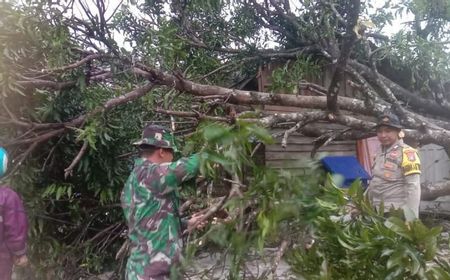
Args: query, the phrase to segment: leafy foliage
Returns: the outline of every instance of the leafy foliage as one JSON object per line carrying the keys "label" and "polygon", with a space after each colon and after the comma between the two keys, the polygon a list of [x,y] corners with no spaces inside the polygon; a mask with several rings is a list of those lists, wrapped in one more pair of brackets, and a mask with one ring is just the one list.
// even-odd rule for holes
{"label": "leafy foliage", "polygon": [[319,62],[314,61],[312,57],[307,57],[303,59],[301,58],[296,59],[292,64],[290,60],[282,67],[276,68],[272,73],[270,90],[274,92],[284,92],[296,94],[300,94],[300,88],[299,84],[303,81],[312,80],[316,79],[319,75],[322,68]]}
{"label": "leafy foliage", "polygon": [[[423,277],[445,279],[449,267],[444,262],[426,267],[426,263],[434,259],[438,230],[426,228],[418,221],[406,225],[394,218],[386,219],[373,211],[358,194],[348,194],[361,209],[361,216],[355,220],[343,221],[331,218],[344,215],[345,195],[329,183],[313,162],[309,176],[268,169],[256,164],[252,154],[258,142],[271,143],[268,132],[253,124],[239,122],[232,125],[205,123],[198,128],[196,119],[179,120],[156,113],[154,108],[224,115],[223,101],[198,100],[175,91],[171,86],[157,88],[138,99],[105,111],[105,102],[130,92],[148,80],[136,76],[132,71],[137,62],[155,66],[175,75],[206,83],[236,88],[245,87],[255,76],[260,66],[287,55],[292,61],[274,72],[272,90],[297,94],[300,81],[319,72],[323,62],[315,58],[327,54],[341,43],[345,29],[336,13],[346,13],[343,1],[301,1],[288,12],[280,12],[263,1],[162,1],[158,0],[126,1],[112,14],[101,11],[103,1],[96,1],[97,5],[86,5],[89,1],[56,1],[28,0],[0,4],[0,86],[1,90],[0,143],[8,146],[14,169],[5,181],[23,194],[30,220],[30,258],[37,278],[78,279],[109,270],[120,273],[124,261],[115,261],[115,255],[125,238],[119,195],[131,167],[134,151],[129,144],[139,137],[143,125],[149,122],[168,124],[176,123],[177,133],[193,133],[184,150],[185,154],[201,150],[205,155],[201,173],[215,186],[224,186],[226,192],[239,185],[243,194],[236,193],[225,205],[226,212],[231,213],[229,222],[211,226],[206,233],[195,235],[209,245],[228,250],[235,256],[230,278],[239,278],[245,256],[250,249],[278,244],[282,238],[300,246],[291,252],[290,261],[299,273],[325,279],[360,279],[365,272],[390,277]],[[379,31],[408,10],[417,18],[387,41],[370,41],[378,47],[372,58],[382,65],[380,72],[387,73],[406,88],[425,96],[432,95],[448,81],[448,1],[407,0],[395,6],[373,10],[370,1],[366,1],[364,9]],[[18,143],[26,136],[46,134],[41,125],[47,123],[65,132],[46,141]],[[73,176],[65,178],[64,171],[79,153],[85,142],[89,146],[73,170]],[[361,61],[369,60],[362,43],[356,46],[355,57]],[[191,190],[186,195],[199,197],[204,208],[212,198]],[[300,249],[311,235],[317,241],[310,250]],[[313,56],[298,50],[302,47],[314,47]],[[93,53],[101,55],[95,59],[75,65]],[[74,119],[85,117],[80,125],[72,126]]]}
{"label": "leafy foliage", "polygon": [[[442,229],[438,227],[429,229],[419,219],[407,222],[402,218],[402,212],[393,211],[389,218],[374,210],[364,195],[359,182],[355,182],[348,191],[338,188],[334,185],[331,177],[325,177],[318,168],[308,175],[300,176],[284,170],[277,171],[255,164],[251,158],[252,150],[247,139],[258,141],[270,141],[269,135],[253,125],[241,123],[231,127],[214,124],[205,125],[199,132],[205,141],[203,153],[208,160],[204,162],[203,173],[207,178],[221,178],[220,169],[215,168],[219,163],[230,174],[238,174],[238,178],[247,178],[246,192],[242,197],[237,196],[227,202],[226,207],[229,213],[237,213],[230,222],[211,226],[206,233],[198,238],[207,244],[212,243],[232,255],[232,268],[229,275],[229,279],[240,279],[243,264],[247,254],[257,247],[262,254],[264,246],[286,240],[292,245],[288,259],[294,271],[310,279],[448,279],[450,275],[447,269],[449,263],[445,260],[439,260],[436,255]],[[361,214],[353,217],[347,212],[350,200]],[[246,165],[247,174],[242,173]],[[247,215],[239,214],[242,209]],[[313,245],[309,245],[310,240],[314,240]]]}
{"label": "leafy foliage", "polygon": [[[339,190],[325,190],[333,195],[326,195],[327,200],[320,199],[319,203],[328,213],[315,219],[312,234],[316,241],[313,246],[308,248],[300,247],[291,251],[289,259],[295,270],[311,279],[448,279],[450,275],[446,267],[436,256],[436,252],[442,229],[437,227],[429,229],[419,220],[408,222],[398,216],[400,213],[392,212],[389,218],[385,218],[383,214],[372,210],[371,206],[363,195],[359,185],[355,183],[349,190],[347,194]],[[345,203],[347,195],[361,212],[358,216],[353,217],[345,213]]]}

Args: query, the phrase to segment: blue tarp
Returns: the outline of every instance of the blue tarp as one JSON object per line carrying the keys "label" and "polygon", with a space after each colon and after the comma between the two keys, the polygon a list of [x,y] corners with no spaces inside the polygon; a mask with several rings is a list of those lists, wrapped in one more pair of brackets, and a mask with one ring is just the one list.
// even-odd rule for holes
{"label": "blue tarp", "polygon": [[344,180],[342,187],[346,187],[350,186],[353,181],[359,178],[366,187],[369,179],[371,179],[370,175],[369,175],[357,160],[355,156],[328,156],[321,159],[322,164],[327,172],[329,172],[332,174],[338,174],[343,176]]}
{"label": "blue tarp", "polygon": [[1,177],[6,173],[8,161],[8,156],[6,150],[4,148],[0,147],[0,177]]}

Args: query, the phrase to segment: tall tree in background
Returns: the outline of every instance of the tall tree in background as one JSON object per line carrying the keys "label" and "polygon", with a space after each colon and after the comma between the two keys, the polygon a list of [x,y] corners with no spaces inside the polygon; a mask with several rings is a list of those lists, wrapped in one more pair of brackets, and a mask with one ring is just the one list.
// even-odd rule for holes
{"label": "tall tree in background", "polygon": [[[307,136],[319,137],[325,134],[331,139],[354,139],[371,135],[374,118],[386,110],[393,110],[406,128],[406,136],[422,144],[437,143],[450,152],[450,111],[449,38],[450,0],[410,0],[397,3],[390,1],[375,8],[370,1],[259,1],[255,0],[237,1],[204,0],[182,1],[92,1],[74,0],[54,2],[29,0],[0,6],[0,85],[2,89],[0,117],[0,143],[8,148],[14,160],[8,180],[22,190],[30,204],[35,239],[32,250],[35,254],[51,256],[43,266],[59,263],[74,269],[80,264],[97,271],[115,257],[111,254],[121,246],[119,240],[124,229],[117,200],[130,166],[131,141],[138,138],[143,124],[150,121],[171,125],[179,136],[192,133],[203,119],[232,124],[240,120],[257,123],[268,128],[281,127],[290,133],[298,131]],[[260,66],[276,61],[290,62],[273,74],[272,92],[247,91],[244,86],[254,78]],[[332,81],[325,87],[305,81],[306,76],[319,73],[325,67],[332,67]],[[295,113],[269,114],[257,109],[259,105],[292,106],[305,109]],[[405,14],[411,17],[396,34],[387,34],[388,26]],[[339,96],[339,88],[346,82],[361,94],[354,98]],[[342,124],[345,128],[337,131],[323,131],[314,125],[319,121]],[[48,254],[48,243],[53,250],[66,254]]]}

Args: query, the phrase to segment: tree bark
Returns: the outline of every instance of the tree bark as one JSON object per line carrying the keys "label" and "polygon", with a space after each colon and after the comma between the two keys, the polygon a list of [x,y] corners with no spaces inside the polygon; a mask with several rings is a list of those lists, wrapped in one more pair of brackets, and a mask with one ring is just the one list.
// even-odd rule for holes
{"label": "tree bark", "polygon": [[[169,74],[157,69],[147,66],[138,63],[134,70],[135,73],[144,77],[156,85],[163,85],[197,96],[208,96],[213,95],[226,97],[226,102],[241,105],[278,105],[294,107],[327,110],[327,101],[326,97],[320,96],[304,96],[284,94],[280,94],[232,89],[218,86],[201,84],[185,79],[182,77]],[[445,147],[450,147],[450,131],[443,129],[434,129],[430,128],[425,131],[408,129],[405,130],[406,135],[412,138],[418,139],[421,143],[435,143]],[[358,99],[345,97],[338,97],[339,108],[363,115],[368,113],[363,101]],[[359,120],[353,117],[341,115],[329,120],[335,121],[344,125],[361,130],[368,131],[375,127],[375,123]],[[291,114],[277,114],[280,119],[284,118],[290,120],[299,121],[300,112],[298,116],[294,116]],[[379,104],[374,104],[376,111],[382,111],[386,106]],[[419,123],[414,126],[419,127],[424,126]]]}
{"label": "tree bark", "polygon": [[422,218],[424,214],[428,216],[428,215],[434,217],[450,218],[450,202],[448,201],[422,201],[420,205],[420,209],[419,211]]}
{"label": "tree bark", "polygon": [[450,180],[446,181],[429,186],[422,186],[421,193],[421,199],[425,201],[431,201],[437,199],[438,197],[450,195]]}
{"label": "tree bark", "polygon": [[[232,89],[218,86],[197,83],[180,77],[163,72],[157,69],[146,66],[140,65],[141,68],[134,68],[135,73],[148,79],[156,84],[168,86],[187,93],[198,96],[207,96],[214,95],[226,97],[227,102],[239,105],[277,105],[294,107],[327,110],[327,101],[325,96],[314,96],[282,94]],[[338,97],[338,102],[341,109],[362,114],[368,113],[363,101],[354,98],[342,97]],[[386,106],[376,104],[377,108],[382,111]],[[305,89],[309,94],[314,95],[314,93]]]}
{"label": "tree bark", "polygon": [[[445,104],[441,105],[437,103],[433,100],[420,97],[420,96],[409,91],[382,75],[380,75],[382,80],[394,93],[396,97],[417,110],[420,110],[444,117],[450,118],[450,107]],[[371,83],[376,84],[375,80],[376,78],[370,67],[367,66],[354,60],[352,60],[348,63],[359,72],[366,79]]]}
{"label": "tree bark", "polygon": [[331,112],[336,113],[339,109],[337,100],[339,91],[344,80],[344,75],[346,66],[354,45],[358,38],[354,30],[359,16],[360,10],[360,0],[354,0],[349,3],[347,9],[348,15],[346,31],[342,47],[340,51],[340,55],[334,68],[333,78],[332,79],[327,92],[327,109]]}

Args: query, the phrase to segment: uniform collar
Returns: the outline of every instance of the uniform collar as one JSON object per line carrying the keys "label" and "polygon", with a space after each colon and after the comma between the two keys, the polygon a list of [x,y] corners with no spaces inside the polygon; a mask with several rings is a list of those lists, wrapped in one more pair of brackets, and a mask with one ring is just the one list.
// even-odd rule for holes
{"label": "uniform collar", "polygon": [[137,165],[142,165],[146,163],[148,164],[152,164],[152,162],[145,158],[139,157],[138,157],[134,160],[134,164]]}
{"label": "uniform collar", "polygon": [[387,153],[393,150],[398,148],[399,146],[403,145],[403,139],[400,139],[397,141],[392,145],[386,149],[385,150],[382,146],[382,151],[386,153]]}

